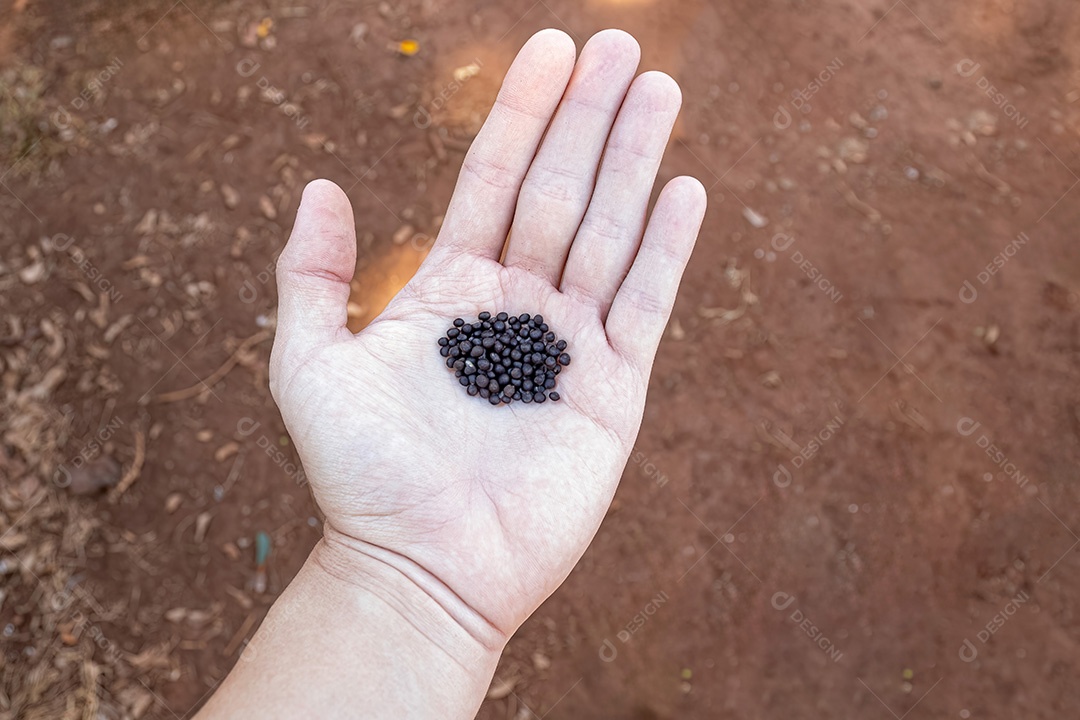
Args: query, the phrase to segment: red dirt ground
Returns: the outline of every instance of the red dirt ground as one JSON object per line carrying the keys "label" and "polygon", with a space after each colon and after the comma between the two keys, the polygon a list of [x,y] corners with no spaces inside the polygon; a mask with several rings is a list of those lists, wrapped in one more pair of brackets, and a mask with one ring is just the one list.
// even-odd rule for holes
{"label": "red dirt ground", "polygon": [[[129,468],[139,432],[147,439],[142,473],[116,504],[51,487],[47,499],[96,524],[82,547],[59,553],[103,611],[86,614],[127,660],[102,659],[101,706],[114,708],[111,684],[132,676],[155,695],[143,717],[188,717],[236,661],[244,642],[319,536],[318,521],[265,383],[275,291],[271,273],[306,179],[328,176],[347,189],[357,211],[360,252],[352,321],[361,328],[408,278],[436,230],[464,154],[517,47],[539,27],[561,27],[581,42],[598,29],[618,25],[640,38],[645,66],[669,71],[684,87],[684,111],[659,179],[691,172],[710,186],[711,207],[656,369],[637,451],[598,537],[568,581],[511,640],[480,718],[1060,718],[1080,715],[1080,514],[1077,469],[1080,465],[1080,246],[1071,240],[1080,217],[1080,9],[1065,0],[933,2],[560,0],[497,2],[85,2],[20,0],[0,6],[3,68],[0,309],[4,391],[12,391],[11,367],[47,356],[43,319],[60,331],[66,375],[48,401],[70,424],[54,462],[68,462],[85,449]],[[52,660],[32,619],[41,591],[26,573],[2,574],[5,593],[1,717],[31,717],[10,700]],[[252,592],[251,538],[262,530],[274,539],[267,593]],[[170,402],[160,396],[208,377],[253,337],[212,391]],[[0,469],[11,488],[21,481],[17,449],[6,446]],[[419,54],[403,57],[391,46],[406,37],[419,40]],[[68,709],[79,718],[92,701],[73,692]],[[130,657],[160,646],[163,659],[138,663]],[[4,507],[6,532],[21,514]]]}

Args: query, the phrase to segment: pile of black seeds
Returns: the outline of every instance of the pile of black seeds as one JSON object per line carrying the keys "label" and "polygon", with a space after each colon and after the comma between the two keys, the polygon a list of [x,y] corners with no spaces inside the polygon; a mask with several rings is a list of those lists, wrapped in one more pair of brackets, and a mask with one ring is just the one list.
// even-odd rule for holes
{"label": "pile of black seeds", "polygon": [[557,402],[561,395],[554,391],[561,368],[570,364],[571,357],[566,353],[567,341],[558,339],[540,315],[522,314],[514,317],[503,311],[494,316],[489,312],[480,312],[477,322],[467,323],[461,318],[456,318],[444,337],[439,337],[440,352],[468,394],[486,399],[493,405],[508,404],[516,400],[526,403],[542,403],[549,399]]}

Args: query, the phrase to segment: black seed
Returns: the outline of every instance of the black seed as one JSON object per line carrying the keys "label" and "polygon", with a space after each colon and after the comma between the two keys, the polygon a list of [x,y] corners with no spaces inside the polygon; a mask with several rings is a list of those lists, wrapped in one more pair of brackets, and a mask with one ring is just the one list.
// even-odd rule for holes
{"label": "black seed", "polygon": [[440,352],[470,396],[480,396],[494,405],[509,404],[516,400],[528,403],[543,403],[548,399],[557,400],[559,396],[555,389],[559,372],[570,360],[570,354],[563,352],[568,345],[566,341],[557,339],[557,334],[548,327],[542,316],[523,313],[514,317],[503,311],[496,314],[485,311],[478,313],[476,322],[469,323],[458,317],[443,337],[437,339]]}
{"label": "black seed", "polygon": [[557,392],[551,392],[549,395],[549,399],[553,401],[559,401],[561,397],[559,393]]}

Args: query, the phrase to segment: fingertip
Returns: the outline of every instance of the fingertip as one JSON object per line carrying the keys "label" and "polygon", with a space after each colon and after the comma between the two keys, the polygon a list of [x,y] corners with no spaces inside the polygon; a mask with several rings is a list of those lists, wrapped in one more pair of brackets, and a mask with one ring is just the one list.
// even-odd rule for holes
{"label": "fingertip", "polygon": [[708,203],[707,191],[702,183],[698,178],[691,176],[678,176],[667,183],[662,193],[671,195],[673,201],[677,202],[682,210],[692,216],[704,213]]}
{"label": "fingertip", "polygon": [[564,31],[554,28],[547,28],[537,32],[527,40],[519,54],[527,52],[531,54],[536,53],[549,60],[566,62],[568,58],[571,65],[576,58],[577,51],[574,40]]}
{"label": "fingertip", "polygon": [[682,92],[678,83],[669,75],[661,71],[647,71],[636,78],[630,92],[641,94],[649,108],[655,111],[678,110],[682,103]]}
{"label": "fingertip", "polygon": [[302,193],[301,202],[302,208],[306,203],[323,201],[335,203],[348,202],[347,196],[341,188],[335,183],[327,179],[320,178],[311,181],[306,185]]}
{"label": "fingertip", "polygon": [[605,57],[609,57],[618,62],[631,63],[636,67],[640,59],[641,52],[639,44],[634,36],[620,29],[612,28],[597,32],[587,41],[582,51],[583,56],[586,48],[600,50]]}

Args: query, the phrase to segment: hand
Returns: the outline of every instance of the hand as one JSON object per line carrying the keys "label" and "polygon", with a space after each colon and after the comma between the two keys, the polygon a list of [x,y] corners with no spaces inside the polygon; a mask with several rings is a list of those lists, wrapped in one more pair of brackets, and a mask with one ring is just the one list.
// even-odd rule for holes
{"label": "hand", "polygon": [[[706,192],[694,178],[675,178],[664,188],[646,227],[647,208],[660,161],[681,103],[680,89],[670,77],[654,71],[634,78],[639,57],[637,43],[626,33],[606,30],[589,40],[575,66],[575,46],[566,34],[548,29],[535,35],[516,57],[481,133],[468,152],[439,237],[416,276],[364,331],[355,336],[346,329],[346,303],[355,266],[355,227],[347,197],[329,181],[313,181],[305,191],[293,233],[277,264],[280,302],[270,384],[326,520],[325,565],[366,585],[401,582],[417,586],[481,643],[499,648],[526,617],[563,581],[592,539],[609,505],[639,429],[651,365],[705,210]],[[494,406],[463,391],[435,345],[455,317],[474,318],[481,311],[542,314],[574,358],[558,377],[559,402]],[[400,589],[387,588],[390,603]]]}

